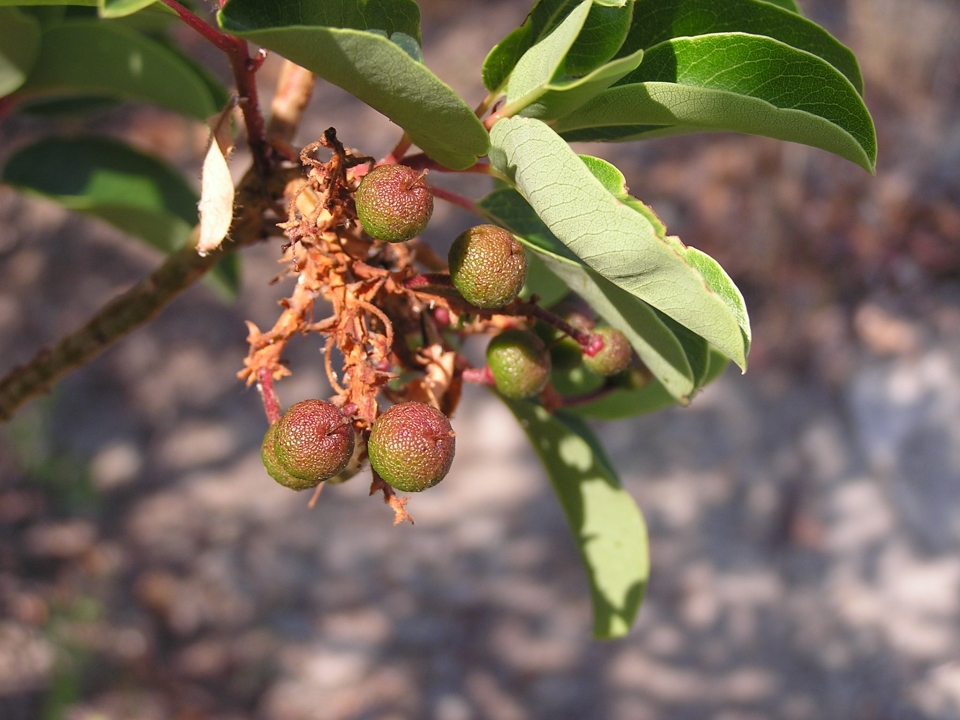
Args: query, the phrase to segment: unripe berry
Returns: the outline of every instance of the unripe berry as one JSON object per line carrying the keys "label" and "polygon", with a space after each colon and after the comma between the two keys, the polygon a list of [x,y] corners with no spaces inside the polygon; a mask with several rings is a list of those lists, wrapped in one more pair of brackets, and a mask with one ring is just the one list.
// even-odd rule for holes
{"label": "unripe berry", "polygon": [[439,483],[448,473],[455,454],[455,435],[448,419],[444,414],[432,406],[417,402],[407,402],[393,406],[379,416],[373,425],[367,445],[369,459],[372,467],[383,480],[396,489],[406,492],[420,492]]}
{"label": "unripe berry", "polygon": [[606,326],[598,328],[594,332],[603,339],[603,348],[592,357],[584,353],[583,362],[586,367],[598,374],[608,376],[617,374],[628,368],[633,358],[633,350],[626,336],[620,331],[614,328]]}
{"label": "unripe berry", "polygon": [[362,180],[356,192],[355,203],[358,217],[366,232],[374,238],[391,242],[401,242],[412,238],[424,230],[433,212],[433,197],[425,182],[421,173],[403,165],[381,165],[369,172]]}
{"label": "unripe berry", "polygon": [[452,283],[469,303],[482,308],[498,308],[513,300],[520,291],[526,278],[527,262],[523,247],[510,232],[490,224],[470,228],[458,236],[451,247],[448,258]]}
{"label": "unripe berry", "polygon": [[266,432],[261,453],[265,468],[278,483],[296,490],[306,489],[337,475],[346,467],[354,451],[355,439],[353,426],[337,407],[328,402],[314,399],[296,403]]}
{"label": "unripe berry", "polygon": [[531,397],[541,392],[549,379],[551,368],[550,355],[541,339],[532,333],[521,330],[511,329],[503,332],[491,340],[486,352],[487,363],[493,376],[497,390],[507,398],[520,399]]}

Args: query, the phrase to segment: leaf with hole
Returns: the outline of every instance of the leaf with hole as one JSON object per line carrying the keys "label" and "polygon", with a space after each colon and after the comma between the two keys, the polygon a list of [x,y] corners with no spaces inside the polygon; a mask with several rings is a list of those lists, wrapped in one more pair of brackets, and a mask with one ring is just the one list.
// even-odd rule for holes
{"label": "leaf with hole", "polygon": [[487,132],[470,107],[448,86],[410,54],[409,41],[405,40],[406,50],[391,39],[397,32],[420,42],[419,11],[414,1],[358,0],[301,0],[285,3],[264,3],[260,0],[231,0],[217,15],[224,31],[253,41],[293,61],[353,94],[403,128],[417,145],[440,164],[453,169],[465,169],[486,153],[490,144]]}
{"label": "leaf with hole", "polygon": [[592,431],[578,418],[562,413],[550,414],[543,408],[530,402],[503,400],[519,421],[545,468],[559,500],[585,565],[593,601],[593,635],[598,638],[621,637],[629,631],[644,596],[650,569],[648,537],[644,519],[633,498],[622,488],[615,472]]}

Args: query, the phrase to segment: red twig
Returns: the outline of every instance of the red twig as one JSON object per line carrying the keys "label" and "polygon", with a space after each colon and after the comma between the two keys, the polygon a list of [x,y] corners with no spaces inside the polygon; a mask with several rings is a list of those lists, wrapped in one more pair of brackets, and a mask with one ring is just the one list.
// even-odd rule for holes
{"label": "red twig", "polygon": [[493,385],[495,381],[489,366],[485,365],[481,368],[467,368],[463,370],[462,377],[463,381],[466,382],[484,385]]}
{"label": "red twig", "polygon": [[480,174],[494,176],[499,175],[488,162],[478,162],[468,168],[461,170],[453,170],[437,162],[424,153],[418,153],[395,161],[416,170],[436,170],[440,172],[454,173],[452,172]]}
{"label": "red twig", "polygon": [[432,185],[427,185],[434,196],[465,209],[474,214],[491,222],[495,222],[495,220],[490,214],[468,198]]}
{"label": "red twig", "polygon": [[265,413],[271,426],[279,420],[281,415],[280,404],[274,389],[272,375],[268,368],[260,368],[257,373],[257,386],[260,393],[264,407]]}
{"label": "red twig", "polygon": [[[412,145],[412,141],[408,134],[404,132],[394,149],[382,160],[378,164],[395,164],[400,163],[406,153]],[[417,168],[421,170],[426,168]]]}
{"label": "red twig", "polygon": [[533,303],[529,303],[521,309],[527,316],[535,318],[565,333],[575,340],[581,347],[584,353],[590,357],[594,356],[605,346],[601,335],[584,331],[574,327],[556,315]]}
{"label": "red twig", "polygon": [[240,104],[248,134],[248,141],[258,173],[263,177],[272,165],[273,160],[271,150],[267,141],[266,126],[260,110],[256,81],[256,73],[266,55],[251,59],[247,43],[241,39],[222,32],[200,18],[176,0],[160,0],[166,5],[175,11],[184,22],[206,39],[227,54],[236,81]]}
{"label": "red twig", "polygon": [[449,274],[443,273],[424,273],[413,277],[407,280],[403,283],[406,288],[413,290],[429,287],[452,287],[452,282]]}

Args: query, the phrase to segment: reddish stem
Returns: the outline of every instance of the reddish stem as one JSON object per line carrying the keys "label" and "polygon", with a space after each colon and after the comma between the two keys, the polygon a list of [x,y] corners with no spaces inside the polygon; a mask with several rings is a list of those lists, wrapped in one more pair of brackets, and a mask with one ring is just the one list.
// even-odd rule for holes
{"label": "reddish stem", "polygon": [[259,107],[259,102],[256,84],[256,73],[266,55],[259,56],[255,59],[251,58],[247,43],[241,39],[222,32],[200,18],[175,0],[160,0],[166,5],[175,11],[180,19],[206,39],[227,54],[229,59],[236,83],[248,136],[248,141],[258,173],[263,177],[272,165],[272,153],[267,140],[265,123]]}
{"label": "reddish stem", "polygon": [[398,164],[412,145],[412,141],[408,134],[404,132],[394,149],[382,160],[376,165],[389,164]]}
{"label": "reddish stem", "polygon": [[486,385],[494,385],[495,381],[489,366],[485,365],[481,368],[467,368],[462,371],[462,380],[465,382]]}
{"label": "reddish stem", "polygon": [[573,326],[554,314],[534,303],[530,303],[522,310],[530,317],[535,318],[563,332],[575,340],[581,347],[584,353],[590,357],[594,357],[605,346],[601,335],[584,331]]}
{"label": "reddish stem", "polygon": [[484,210],[470,199],[438,187],[428,184],[428,187],[433,195],[452,204],[456,205],[490,222],[494,222],[494,219]]}
{"label": "reddish stem", "polygon": [[419,170],[427,169],[450,173],[454,172],[480,174],[493,176],[497,174],[496,172],[488,162],[478,162],[468,168],[461,170],[453,170],[437,162],[424,153],[419,153],[397,160],[398,163]]}
{"label": "reddish stem", "polygon": [[272,374],[267,368],[260,368],[257,372],[258,387],[264,407],[265,413],[271,426],[280,419],[281,413],[279,400],[274,389]]}
{"label": "reddish stem", "polygon": [[452,282],[449,274],[441,273],[427,273],[417,275],[407,280],[403,284],[408,289],[415,290],[427,287],[452,287]]}
{"label": "reddish stem", "polygon": [[0,99],[0,121],[2,121],[7,115],[11,113],[13,109],[22,98],[23,97],[14,93],[1,98]]}

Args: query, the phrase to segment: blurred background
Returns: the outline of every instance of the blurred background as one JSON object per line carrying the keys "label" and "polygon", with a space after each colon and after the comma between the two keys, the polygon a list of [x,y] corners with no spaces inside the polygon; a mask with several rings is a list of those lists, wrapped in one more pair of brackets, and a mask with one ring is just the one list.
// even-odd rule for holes
{"label": "blurred background", "polygon": [[[960,5],[954,0],[800,0],[805,12],[853,48],[862,66],[881,147],[877,177],[818,150],[757,138],[718,135],[581,148],[618,163],[632,187],[683,240],[717,257],[743,289],[756,337],[748,375],[731,370],[687,407],[597,427],[627,487],[639,501],[650,527],[653,569],[648,596],[632,634],[614,643],[591,641],[589,595],[579,559],[547,480],[509,413],[483,391],[469,391],[454,420],[459,453],[447,481],[409,503],[417,525],[393,527],[391,510],[367,496],[368,474],[325,491],[317,508],[268,479],[258,458],[266,423],[258,397],[235,379],[246,349],[244,318],[269,327],[289,286],[267,284],[277,270],[278,242],[245,250],[243,292],[232,306],[201,285],[0,428],[0,718],[7,720],[672,720],[954,719],[960,717]],[[77,326],[161,260],[158,254],[104,225],[0,188],[0,373]],[[473,2],[423,2],[426,63],[469,100],[482,99],[479,66],[488,49],[525,16],[527,1]],[[206,131],[162,111],[121,109],[68,123],[76,131],[108,131],[181,164],[198,180]],[[346,145],[380,157],[397,142],[398,129],[338,89],[320,83],[299,138],[305,144],[333,125]],[[317,341],[301,339],[288,353],[295,375],[278,386],[284,404],[327,394]],[[0,126],[0,157],[60,125],[14,115]],[[472,218],[440,202],[426,237],[443,250]],[[186,33],[184,43],[229,81],[222,58]],[[485,181],[441,178],[438,182],[480,198]],[[273,58],[261,73],[267,96],[279,65]]]}

